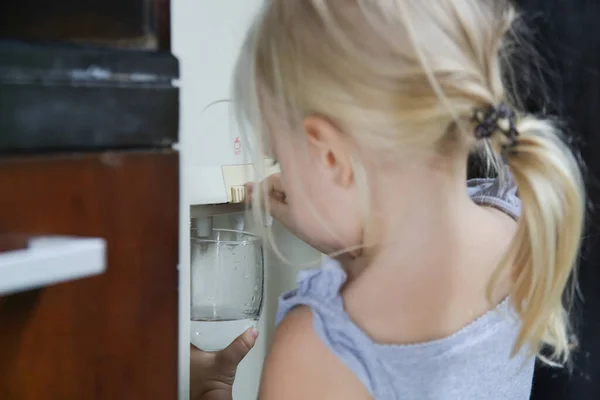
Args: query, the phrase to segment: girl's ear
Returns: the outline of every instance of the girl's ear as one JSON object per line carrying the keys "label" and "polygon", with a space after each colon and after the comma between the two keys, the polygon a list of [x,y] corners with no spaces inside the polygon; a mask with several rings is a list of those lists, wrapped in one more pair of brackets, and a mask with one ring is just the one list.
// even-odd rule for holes
{"label": "girl's ear", "polygon": [[303,124],[304,129],[308,143],[309,153],[314,162],[317,162],[324,172],[329,174],[336,184],[347,187],[353,184],[354,178],[353,167],[349,144],[346,135],[327,119],[319,116],[309,116],[304,119]]}

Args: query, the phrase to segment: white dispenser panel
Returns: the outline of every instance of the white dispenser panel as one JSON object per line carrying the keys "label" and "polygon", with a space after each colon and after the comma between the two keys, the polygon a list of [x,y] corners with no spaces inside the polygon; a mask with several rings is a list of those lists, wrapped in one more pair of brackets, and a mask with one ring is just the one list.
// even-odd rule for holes
{"label": "white dispenser panel", "polygon": [[182,176],[187,187],[186,195],[190,204],[218,204],[228,202],[229,188],[224,185],[222,166],[252,164],[253,157],[248,148],[249,137],[242,137],[231,110],[231,84],[235,63],[247,29],[262,3],[262,0],[172,0],[172,23],[173,51],[180,61],[181,92],[180,103],[180,139],[182,154]]}

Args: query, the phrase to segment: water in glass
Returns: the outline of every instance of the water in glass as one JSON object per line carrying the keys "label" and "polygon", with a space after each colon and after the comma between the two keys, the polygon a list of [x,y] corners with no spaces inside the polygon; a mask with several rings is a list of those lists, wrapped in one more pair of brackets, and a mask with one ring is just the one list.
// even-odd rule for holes
{"label": "water in glass", "polygon": [[211,238],[191,238],[191,343],[204,351],[217,351],[226,347],[239,335],[250,327],[255,327],[259,318],[263,300],[264,270],[262,247],[259,239],[250,233],[237,231],[214,229]]}

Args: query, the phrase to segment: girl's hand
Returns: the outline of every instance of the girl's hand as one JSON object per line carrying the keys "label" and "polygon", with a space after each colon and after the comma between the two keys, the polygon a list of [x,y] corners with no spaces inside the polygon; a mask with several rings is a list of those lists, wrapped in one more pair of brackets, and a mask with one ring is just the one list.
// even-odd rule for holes
{"label": "girl's hand", "polygon": [[271,175],[258,184],[259,188],[253,183],[246,183],[247,200],[251,205],[255,196],[253,196],[257,190],[261,190],[262,197],[261,200],[261,206],[264,210],[266,206],[265,192],[269,198],[268,203],[271,215],[289,230],[293,233],[296,233],[294,227],[295,227],[287,202],[287,197],[281,182],[281,177],[279,173]]}
{"label": "girl's hand", "polygon": [[254,345],[258,334],[257,330],[249,329],[237,338],[224,350],[217,352],[204,352],[191,345],[190,382],[190,400],[232,400],[232,388],[236,372],[237,366],[251,349]]}
{"label": "girl's hand", "polygon": [[324,245],[313,240],[306,234],[299,229],[290,211],[287,201],[287,197],[282,185],[280,173],[271,175],[258,184],[260,187],[252,183],[246,183],[247,199],[251,204],[253,200],[253,194],[258,190],[262,190],[261,197],[263,210],[266,206],[264,196],[265,192],[269,198],[269,206],[271,215],[288,230],[301,240],[323,253],[329,252]]}

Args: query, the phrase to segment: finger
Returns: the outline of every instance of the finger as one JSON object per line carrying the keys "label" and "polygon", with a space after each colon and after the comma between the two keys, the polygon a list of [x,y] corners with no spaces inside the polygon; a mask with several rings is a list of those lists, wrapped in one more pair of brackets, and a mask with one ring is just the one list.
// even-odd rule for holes
{"label": "finger", "polygon": [[286,196],[281,182],[280,173],[271,175],[259,183],[258,186],[252,182],[245,183],[246,197],[248,202],[251,203],[254,199],[255,190],[261,190],[261,206],[265,207],[265,197],[268,197],[273,200],[285,203]]}
{"label": "finger", "polygon": [[249,204],[251,204],[253,199],[254,185],[255,187],[254,183],[250,182],[248,182],[244,184],[246,196],[246,202]]}
{"label": "finger", "polygon": [[246,182],[244,185],[247,192],[250,194],[253,192],[255,184],[253,183],[255,182]]}
{"label": "finger", "polygon": [[280,190],[278,191],[283,191],[283,187],[281,179],[281,174],[279,173],[274,173],[267,177],[264,182],[266,183],[268,188],[271,189]]}
{"label": "finger", "polygon": [[267,205],[263,198],[263,207],[267,209],[270,215],[289,229],[294,231],[293,221],[290,214],[287,201],[287,196],[281,180],[281,175],[278,173],[270,176],[263,182],[268,198],[268,203]]}
{"label": "finger", "polygon": [[290,221],[289,209],[288,205],[285,201],[285,198],[281,199],[275,198],[272,197],[268,205],[268,212],[273,218],[286,226],[292,221]]}
{"label": "finger", "polygon": [[227,348],[218,353],[218,358],[229,365],[226,365],[234,370],[237,366],[244,358],[253,347],[255,345],[258,334],[258,330],[251,328],[246,331],[232,342]]}
{"label": "finger", "polygon": [[197,353],[201,353],[202,351],[202,350],[195,346],[196,345],[190,344],[190,350],[191,354]]}
{"label": "finger", "polygon": [[191,344],[190,345],[190,357],[192,361],[197,360],[206,360],[212,357],[212,358],[216,357],[214,352],[207,352],[202,350]]}

